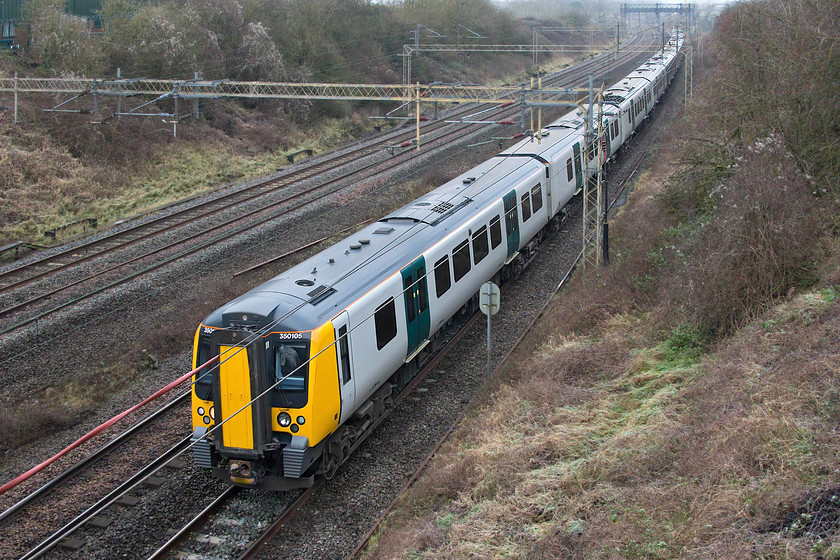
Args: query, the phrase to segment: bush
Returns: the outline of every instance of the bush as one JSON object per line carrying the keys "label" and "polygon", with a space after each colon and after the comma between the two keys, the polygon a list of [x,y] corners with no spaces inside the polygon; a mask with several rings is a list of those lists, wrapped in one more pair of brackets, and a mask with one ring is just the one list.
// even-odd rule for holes
{"label": "bush", "polygon": [[104,69],[105,56],[98,41],[92,37],[90,27],[86,19],[65,13],[63,0],[30,0],[24,4],[24,18],[29,23],[32,54],[39,64],[67,73],[86,75],[100,75]]}
{"label": "bush", "polygon": [[678,282],[671,286],[671,302],[685,302],[689,313],[700,326],[723,335],[761,311],[775,299],[786,295],[791,288],[808,285],[815,281],[814,271],[821,234],[821,200],[797,168],[794,157],[784,149],[780,138],[771,138],[765,143],[760,142],[747,151],[735,169],[732,177],[720,190],[709,194],[719,198],[718,207],[711,221],[702,228],[691,257]]}

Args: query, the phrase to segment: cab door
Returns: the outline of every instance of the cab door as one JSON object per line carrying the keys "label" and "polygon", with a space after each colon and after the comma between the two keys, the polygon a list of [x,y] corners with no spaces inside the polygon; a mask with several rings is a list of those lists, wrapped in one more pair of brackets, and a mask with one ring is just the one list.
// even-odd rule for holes
{"label": "cab door", "polygon": [[349,314],[345,311],[332,321],[334,327],[335,343],[338,371],[337,370],[341,401],[340,424],[350,417],[355,409],[355,378],[352,366],[349,321]]}
{"label": "cab door", "polygon": [[428,305],[428,292],[426,274],[425,258],[421,256],[406,267],[401,270],[403,281],[403,292],[405,307],[408,341],[406,359],[410,359],[428,340],[430,329],[430,313]]}
{"label": "cab door", "polygon": [[257,457],[262,451],[262,446],[270,440],[270,405],[267,396],[263,395],[267,387],[261,338],[249,342],[250,333],[220,329],[215,331],[211,338],[211,349],[220,355],[219,366],[214,372],[214,405],[217,411],[217,423],[223,422],[217,448],[224,453],[233,452],[242,457]]}

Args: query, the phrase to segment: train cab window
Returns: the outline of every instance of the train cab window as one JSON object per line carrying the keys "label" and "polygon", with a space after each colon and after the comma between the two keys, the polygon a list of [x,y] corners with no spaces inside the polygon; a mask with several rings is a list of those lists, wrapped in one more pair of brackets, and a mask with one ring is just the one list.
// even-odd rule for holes
{"label": "train cab window", "polygon": [[567,179],[570,183],[572,181],[574,177],[572,163],[572,158],[568,158],[566,164],[567,175]]}
{"label": "train cab window", "polygon": [[521,196],[521,200],[522,214],[522,218],[523,222],[527,221],[530,217],[531,213],[530,194],[527,192]]}
{"label": "train cab window", "polygon": [[338,344],[339,362],[341,367],[343,384],[345,384],[351,380],[351,376],[347,327],[346,325],[342,325],[338,331]]}
{"label": "train cab window", "polygon": [[471,267],[470,261],[469,240],[467,239],[460,243],[453,252],[452,256],[454,280],[457,282],[467,274]]}
{"label": "train cab window", "polygon": [[406,305],[407,321],[412,322],[415,318],[415,306],[413,294],[415,287],[413,277],[410,276],[404,279],[404,290]]}
{"label": "train cab window", "polygon": [[421,313],[425,312],[428,307],[427,294],[427,283],[425,267],[419,268],[417,273],[418,307],[418,312]]}
{"label": "train cab window", "polygon": [[541,186],[541,183],[539,183],[534,187],[532,188],[531,193],[532,210],[534,214],[541,209],[543,205]]}
{"label": "train cab window", "polygon": [[375,320],[375,324],[377,347],[380,350],[392,340],[396,337],[397,331],[396,311],[393,298],[391,298],[377,308],[374,315]]}
{"label": "train cab window", "polygon": [[440,298],[445,292],[449,290],[451,283],[449,260],[448,254],[436,262],[434,270],[434,275],[437,297]]}
{"label": "train cab window", "polygon": [[[213,389],[212,380],[213,364],[196,372],[195,394],[199,398],[205,400],[213,400]],[[200,342],[198,348],[196,366],[200,366],[210,359],[210,347],[209,343]]]}
{"label": "train cab window", "polygon": [[502,240],[500,217],[496,216],[491,220],[490,225],[490,232],[491,246],[493,250],[500,245]]}
{"label": "train cab window", "polygon": [[474,264],[477,264],[487,256],[489,252],[489,247],[487,233],[487,226],[483,226],[472,236],[473,250],[473,260]]}
{"label": "train cab window", "polygon": [[283,341],[273,345],[273,359],[269,366],[274,378],[270,380],[274,387],[273,405],[299,408],[305,405],[307,401],[308,345],[306,341]]}

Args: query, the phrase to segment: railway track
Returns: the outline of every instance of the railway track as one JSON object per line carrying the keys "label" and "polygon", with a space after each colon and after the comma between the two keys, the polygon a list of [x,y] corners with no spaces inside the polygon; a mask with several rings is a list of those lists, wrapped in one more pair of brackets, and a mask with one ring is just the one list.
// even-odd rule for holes
{"label": "railway track", "polygon": [[73,533],[103,514],[106,509],[122,500],[128,505],[133,501],[128,494],[176,458],[189,447],[191,437],[187,436],[149,463],[92,505],[21,557],[20,560],[33,560],[40,557],[61,543],[70,548],[80,548],[85,543],[68,541]]}
{"label": "railway track", "polygon": [[142,430],[151,426],[168,412],[176,410],[180,407],[186,408],[189,403],[190,391],[185,391],[162,406],[155,409],[142,419],[98,449],[62,472],[58,475],[4,511],[0,515],[0,523],[22,512],[25,508],[42,499],[61,486],[71,482],[81,475],[85,474],[98,463],[109,458],[116,452],[132,442],[133,438],[138,436]]}
{"label": "railway track", "polygon": [[[0,277],[0,317],[11,323],[0,331],[0,335],[11,332],[65,308],[158,269],[183,256],[197,252],[220,241],[299,210],[309,203],[343,188],[342,181],[368,179],[372,176],[395,168],[418,156],[415,150],[408,149],[389,159],[359,163],[363,153],[382,152],[376,145],[390,144],[413,132],[385,134],[372,145],[362,143],[342,152],[334,158],[328,158],[275,178],[257,183],[148,221],[86,241],[82,244],[6,270]],[[425,128],[427,150],[463,135],[463,128],[436,120]],[[610,55],[603,55],[552,79],[557,86],[568,87],[575,84],[595,68],[603,68]],[[292,186],[343,167],[347,168],[331,178],[288,194]],[[269,195],[277,195],[274,200],[255,209],[247,204],[266,199]],[[220,223],[214,219],[222,212],[237,210],[236,214]],[[495,118],[501,120],[519,109],[499,109]],[[475,111],[473,106],[459,108],[449,119]],[[140,245],[132,256],[120,258],[116,253]],[[166,234],[174,235],[175,241],[153,242]],[[627,53],[619,65],[639,54]],[[65,273],[72,274],[69,278],[51,280]],[[207,227],[212,227],[213,236],[208,240]],[[86,271],[80,267],[96,260]]]}

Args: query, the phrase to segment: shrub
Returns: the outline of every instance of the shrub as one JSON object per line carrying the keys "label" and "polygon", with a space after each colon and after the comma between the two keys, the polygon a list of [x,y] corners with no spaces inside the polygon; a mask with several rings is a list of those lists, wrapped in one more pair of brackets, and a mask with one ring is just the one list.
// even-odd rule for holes
{"label": "shrub", "polygon": [[792,287],[808,285],[816,280],[813,271],[821,234],[821,204],[805,177],[798,170],[793,157],[783,148],[781,139],[775,138],[754,145],[739,162],[732,178],[715,196],[720,196],[719,207],[711,221],[703,228],[681,280],[671,287],[671,301],[687,301],[688,311],[702,327],[719,334],[728,332],[761,311],[775,299],[786,295]]}

